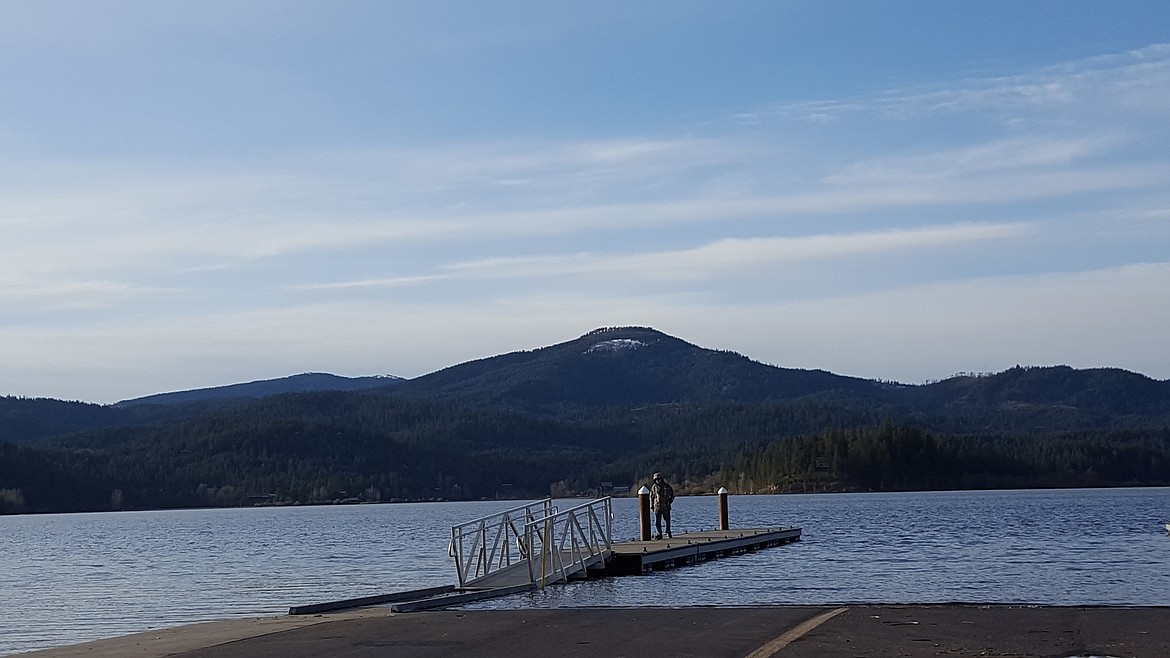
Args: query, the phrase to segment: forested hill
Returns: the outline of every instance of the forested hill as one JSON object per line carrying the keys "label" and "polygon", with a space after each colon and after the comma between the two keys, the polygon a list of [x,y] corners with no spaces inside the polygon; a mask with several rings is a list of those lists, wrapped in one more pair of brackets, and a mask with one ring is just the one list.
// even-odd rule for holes
{"label": "forested hill", "polygon": [[388,377],[345,378],[323,373],[307,373],[286,378],[148,396],[108,406],[40,399],[0,398],[0,441],[22,442],[80,431],[182,420],[268,396],[297,392],[346,392],[419,400],[452,402],[464,407],[533,414],[545,418],[578,418],[603,411],[635,409],[657,405],[752,405],[799,400],[814,401],[860,415],[908,422],[939,431],[966,433],[1129,429],[1170,425],[1170,383],[1119,369],[1078,370],[1065,366],[1014,368],[997,374],[959,376],[927,385],[907,385],[847,377],[820,370],[791,369],[761,363],[734,352],[705,349],[648,327],[602,328],[561,344],[470,361],[410,380]]}
{"label": "forested hill", "polygon": [[245,399],[257,399],[285,393],[332,391],[355,391],[386,387],[402,381],[399,377],[391,376],[343,377],[327,373],[305,373],[288,377],[199,389],[158,394],[122,401],[113,405],[122,408],[151,404],[165,405],[222,400]]}
{"label": "forested hill", "polygon": [[596,491],[602,482],[633,484],[655,469],[668,473],[683,492],[727,485],[734,491],[840,490],[1170,484],[1170,384],[1118,369],[1078,370],[1066,367],[1018,367],[991,375],[957,377],[929,385],[910,386],[761,364],[736,353],[705,349],[646,327],[600,329],[565,343],[473,361],[417,378],[354,391],[326,390],[263,395],[254,387],[226,387],[188,399],[110,406],[0,397],[0,513],[194,506],[559,495]]}
{"label": "forested hill", "polygon": [[605,411],[637,409],[657,405],[749,405],[804,400],[836,409],[836,417],[888,419],[946,433],[1008,434],[1135,429],[1170,426],[1170,383],[1119,369],[1078,370],[1064,366],[1016,368],[990,375],[956,377],[928,385],[903,385],[841,376],[821,370],[790,369],[759,363],[737,353],[706,349],[647,327],[601,328],[564,343],[472,361],[407,381],[392,377],[346,378],[320,373],[149,396],[106,406],[41,399],[0,398],[0,440],[19,443],[73,433],[120,427],[159,425],[196,417],[275,394],[335,391],[454,403],[462,407],[531,414],[548,419],[579,419]]}
{"label": "forested hill", "polygon": [[119,427],[134,427],[164,424],[201,416],[250,401],[280,394],[340,391],[358,391],[389,387],[404,380],[393,376],[375,376],[351,378],[324,373],[306,373],[288,377],[207,388],[158,394],[122,401],[108,406],[41,398],[0,397],[0,441],[22,443],[61,435]]}
{"label": "forested hill", "polygon": [[1035,432],[1160,427],[1170,424],[1170,383],[1119,369],[1078,370],[1065,366],[1015,368],[996,374],[958,376],[928,385],[907,385],[848,377],[821,370],[789,369],[761,363],[734,352],[705,349],[650,328],[626,327],[595,330],[574,340],[531,351],[517,352],[465,363],[401,383],[384,393],[408,399],[452,400],[493,409],[538,413],[553,416],[661,405],[757,404],[799,400],[814,401],[865,415],[897,419],[948,432]]}
{"label": "forested hill", "polygon": [[755,403],[793,399],[832,392],[867,400],[883,387],[878,383],[817,370],[789,369],[763,364],[736,353],[705,349],[647,327],[600,328],[571,341],[531,351],[517,352],[461,364],[405,382],[386,393],[399,397],[419,399],[455,399],[500,408],[553,413],[569,410],[638,407],[657,404]]}
{"label": "forested hill", "polygon": [[910,412],[902,418],[939,431],[969,434],[988,434],[1038,435],[1058,431],[1088,431],[1170,427],[1170,382],[1160,381],[1119,369],[1093,369],[1079,370],[1064,366],[1022,368],[1018,366],[1000,373],[975,376],[960,376],[925,386],[908,387],[899,393],[899,400]]}
{"label": "forested hill", "polygon": [[20,443],[53,436],[117,426],[126,424],[129,419],[126,415],[111,407],[81,402],[38,398],[0,397],[0,442]]}

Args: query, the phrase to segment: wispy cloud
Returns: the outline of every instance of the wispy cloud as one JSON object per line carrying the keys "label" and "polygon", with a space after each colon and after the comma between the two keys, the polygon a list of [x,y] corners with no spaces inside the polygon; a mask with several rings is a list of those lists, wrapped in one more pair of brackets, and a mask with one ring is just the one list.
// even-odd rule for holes
{"label": "wispy cloud", "polygon": [[[758,180],[731,193],[703,191],[707,174],[657,168],[658,161],[699,155],[687,167],[700,168],[716,161],[756,172],[767,171],[737,139],[722,147],[713,140],[586,142],[501,156],[494,150],[467,149],[453,178],[442,178],[442,163],[451,153],[431,154],[435,161],[419,165],[439,193],[394,189],[395,173],[350,181],[347,176],[376,163],[426,159],[390,154],[357,154],[352,162],[329,155],[334,173],[317,179],[311,170],[234,172],[230,176],[150,177],[141,172],[121,187],[62,182],[63,194],[51,197],[17,194],[0,202],[0,215],[10,218],[0,250],[0,276],[31,278],[64,290],[119,281],[129,289],[148,290],[175,285],[156,281],[185,274],[252,268],[305,254],[344,253],[379,245],[391,254],[449,245],[494,245],[491,251],[524,251],[525,247],[506,248],[503,243],[557,237],[646,234],[669,229],[698,229],[718,234],[752,222],[935,208],[958,207],[1055,198],[1095,191],[1155,189],[1170,185],[1170,164],[1124,165],[1095,162],[1103,154],[1128,144],[1123,138],[1092,136],[1080,138],[1017,138],[927,152],[863,158],[779,194]],[[576,195],[486,200],[478,196],[479,181],[517,175],[551,191],[568,186],[576,171],[588,179],[601,161],[622,161],[627,186],[652,190],[615,203],[607,189],[578,191]],[[780,224],[762,234],[758,226],[745,237],[708,241],[708,247],[678,254],[694,263],[717,262],[720,253],[734,251],[740,259],[760,252],[782,261],[800,248],[812,253],[825,238],[819,235],[776,237]],[[411,286],[435,280],[436,272],[392,271],[346,278],[344,260],[335,266],[340,280],[364,283],[321,283],[338,288]],[[619,270],[640,267],[673,271],[671,256],[613,257],[611,247],[589,260],[590,266]],[[655,187],[658,175],[672,176],[669,193]],[[452,205],[447,201],[464,195],[476,201]],[[1002,231],[1003,222],[990,220],[991,231]],[[548,168],[562,168],[544,179]]]}
{"label": "wispy cloud", "polygon": [[102,280],[63,280],[52,282],[25,280],[0,279],[0,319],[10,322],[15,320],[15,313],[32,313],[66,311],[80,311],[104,308],[162,294],[167,291],[156,288],[149,288],[120,281]]}
{"label": "wispy cloud", "polygon": [[835,259],[864,254],[891,253],[938,246],[1007,239],[1023,235],[1027,229],[1019,224],[946,225],[921,229],[875,231],[850,234],[787,237],[727,238],[689,249],[621,255],[607,255],[580,253],[558,256],[489,259],[459,263],[446,268],[465,276],[541,277],[600,273],[633,274],[650,279],[683,280],[703,278],[721,272],[744,270],[755,271],[761,266],[782,264],[805,260]]}
{"label": "wispy cloud", "polygon": [[896,155],[864,160],[854,163],[841,172],[828,176],[825,181],[836,184],[851,184],[881,181],[912,180],[917,181],[999,173],[1017,174],[1021,170],[1060,167],[1114,149],[1128,141],[1115,135],[1067,138],[1012,138],[922,154]]}
{"label": "wispy cloud", "polygon": [[309,284],[290,286],[294,290],[317,291],[362,289],[367,288],[388,288],[414,286],[449,279],[451,275],[420,275],[418,276],[410,276],[325,283]]}
{"label": "wispy cloud", "polygon": [[1088,58],[1018,75],[961,79],[933,89],[898,89],[868,96],[792,103],[750,113],[757,121],[772,115],[820,123],[861,115],[887,119],[915,120],[930,116],[964,113],[991,113],[1001,119],[1016,118],[1059,110],[1063,114],[1082,114],[1100,109],[1103,105],[1146,114],[1164,112],[1170,107],[1170,44],[1155,44],[1126,53]]}

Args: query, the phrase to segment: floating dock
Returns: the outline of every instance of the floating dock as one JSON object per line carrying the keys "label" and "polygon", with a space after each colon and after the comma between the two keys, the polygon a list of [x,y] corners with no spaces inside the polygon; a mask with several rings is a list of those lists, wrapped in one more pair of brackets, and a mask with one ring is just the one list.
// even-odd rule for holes
{"label": "floating dock", "polygon": [[797,541],[801,538],[801,528],[753,528],[747,529],[705,531],[681,534],[671,538],[660,540],[624,542],[613,546],[611,559],[607,563],[603,575],[639,575],[650,571],[666,569],[777,546]]}
{"label": "floating dock", "polygon": [[313,614],[365,606],[388,605],[394,613],[451,607],[475,601],[524,592],[561,582],[599,577],[638,575],[791,543],[801,539],[801,528],[752,528],[689,532],[662,539],[614,542],[610,539],[612,519],[610,499],[604,498],[560,512],[550,500],[509,510],[453,527],[450,553],[456,564],[459,582],[454,585],[291,607],[289,615]]}

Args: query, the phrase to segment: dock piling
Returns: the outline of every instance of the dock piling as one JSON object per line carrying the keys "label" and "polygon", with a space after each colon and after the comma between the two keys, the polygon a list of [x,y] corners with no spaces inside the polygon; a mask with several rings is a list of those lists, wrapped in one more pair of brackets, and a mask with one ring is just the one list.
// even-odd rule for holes
{"label": "dock piling", "polygon": [[718,491],[718,498],[719,530],[724,531],[729,530],[728,497],[728,491],[725,487],[721,487]]}
{"label": "dock piling", "polygon": [[650,492],[649,488],[644,485],[638,490],[639,504],[640,541],[649,541],[651,536]]}

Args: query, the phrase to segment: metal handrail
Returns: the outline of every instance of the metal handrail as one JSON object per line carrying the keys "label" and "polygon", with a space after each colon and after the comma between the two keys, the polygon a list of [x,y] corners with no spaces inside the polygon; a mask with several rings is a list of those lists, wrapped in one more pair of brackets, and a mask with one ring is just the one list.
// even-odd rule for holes
{"label": "metal handrail", "polygon": [[612,548],[612,501],[609,496],[531,521],[525,525],[525,542],[527,548],[530,582],[540,584],[542,588],[548,583],[566,579]]}
{"label": "metal handrail", "polygon": [[524,542],[526,525],[558,513],[550,498],[519,506],[453,526],[449,554],[455,560],[459,584],[461,588],[470,581],[524,560],[530,554]]}

